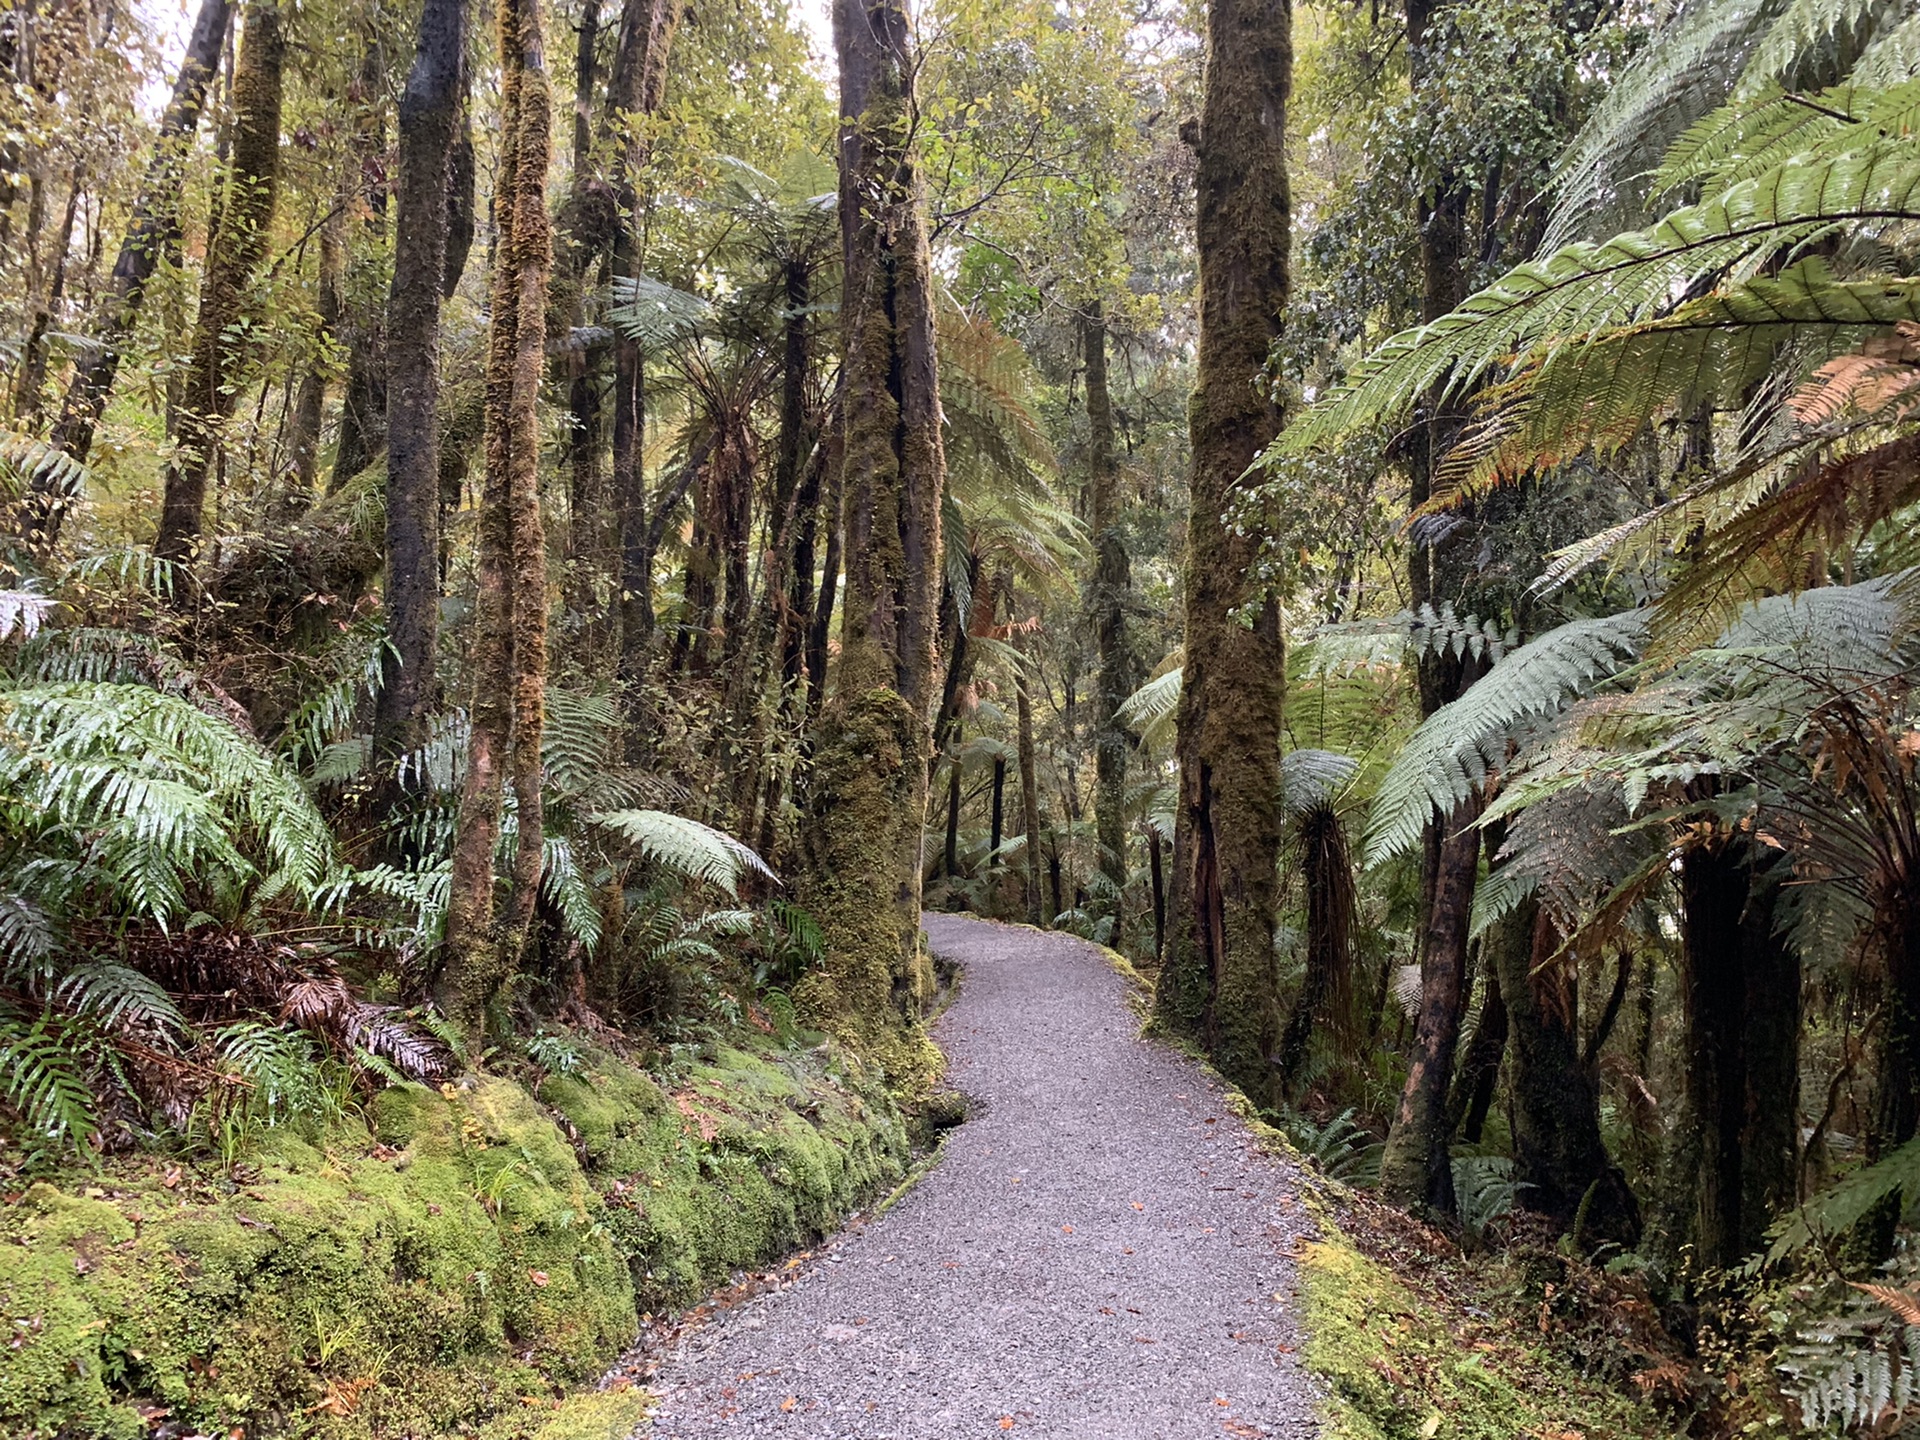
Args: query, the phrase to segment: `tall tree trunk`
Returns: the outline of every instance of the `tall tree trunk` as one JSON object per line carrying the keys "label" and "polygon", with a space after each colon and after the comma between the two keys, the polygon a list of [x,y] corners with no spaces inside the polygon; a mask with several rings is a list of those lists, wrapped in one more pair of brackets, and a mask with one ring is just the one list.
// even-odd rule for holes
{"label": "tall tree trunk", "polygon": [[1095,696],[1093,734],[1096,756],[1096,826],[1101,870],[1115,889],[1115,935],[1119,933],[1120,901],[1127,876],[1125,797],[1129,737],[1117,719],[1118,711],[1138,682],[1127,630],[1127,617],[1131,580],[1129,559],[1120,530],[1119,470],[1115,459],[1112,407],[1108,381],[1107,332],[1102,305],[1097,300],[1087,307],[1080,325],[1085,362],[1086,408],[1089,425],[1089,506],[1096,558],[1085,599],[1099,650],[1100,672]]}
{"label": "tall tree trunk", "polygon": [[[1282,830],[1279,760],[1284,687],[1284,648],[1277,603],[1261,600],[1247,574],[1255,542],[1230,528],[1224,516],[1248,466],[1278,432],[1282,418],[1264,371],[1287,302],[1290,211],[1284,136],[1292,57],[1289,0],[1211,0],[1202,117],[1187,134],[1197,153],[1200,332],[1197,381],[1189,415],[1193,449],[1185,604],[1185,664],[1177,743],[1180,772],[1168,953],[1157,984],[1156,1009],[1164,1020],[1201,1033],[1221,1071],[1259,1101],[1272,1093],[1271,1057],[1281,1029],[1273,938],[1278,899],[1277,868]],[[1259,606],[1251,627],[1239,617],[1250,602]]]}
{"label": "tall tree trunk", "polygon": [[[232,0],[202,0],[169,102],[161,120],[154,153],[117,258],[97,347],[77,365],[49,442],[76,461],[86,461],[96,426],[111,394],[124,347],[133,332],[148,283],[161,256],[174,242],[179,230],[179,203],[184,156],[203,110],[208,85],[219,64],[233,10]],[[37,482],[24,515],[23,538],[36,545],[52,545],[71,497],[47,482]]]}
{"label": "tall tree trunk", "polygon": [[1571,957],[1562,953],[1562,936],[1544,907],[1531,902],[1503,920],[1482,944],[1488,965],[1496,971],[1509,1018],[1515,1178],[1522,1186],[1516,1201],[1522,1208],[1548,1217],[1563,1230],[1579,1220],[1578,1243],[1608,1241],[1629,1247],[1638,1240],[1640,1225],[1639,1207],[1620,1170],[1610,1161],[1600,1131],[1599,1093],[1594,1074],[1582,1059],[1577,1011],[1577,972]]}
{"label": "tall tree trunk", "polygon": [[1698,1153],[1677,1181],[1694,1199],[1691,1218],[1696,1253],[1705,1266],[1731,1266],[1761,1246],[1771,1220],[1798,1199],[1800,973],[1794,953],[1774,931],[1778,883],[1754,874],[1755,852],[1748,842],[1737,840],[1690,849],[1682,863],[1682,945],[1688,1127],[1697,1132]]}
{"label": "tall tree trunk", "polygon": [[53,264],[50,277],[35,309],[25,345],[15,399],[15,413],[30,426],[37,425],[42,403],[48,353],[47,332],[64,299],[69,255],[78,207],[86,184],[85,162],[76,162],[70,173],[70,180],[62,221],[56,231],[51,252]]}
{"label": "tall tree trunk", "polygon": [[1447,1103],[1463,1007],[1470,913],[1481,838],[1475,823],[1479,805],[1469,800],[1449,816],[1438,852],[1432,903],[1427,918],[1421,962],[1421,999],[1411,1065],[1383,1154],[1379,1186],[1383,1197],[1406,1208],[1450,1216],[1455,1210]]}
{"label": "tall tree trunk", "polygon": [[[639,715],[642,682],[654,635],[651,569],[655,547],[647,538],[658,519],[648,517],[643,459],[645,419],[644,353],[624,337],[615,344],[610,491],[619,528],[620,624],[619,672],[631,722]],[[682,10],[682,0],[625,0],[603,125],[613,126],[626,114],[651,116],[664,99],[668,56]],[[641,258],[634,234],[640,176],[649,158],[643,127],[635,127],[617,153],[611,184],[611,274],[632,279],[641,273]]]}
{"label": "tall tree trunk", "polygon": [[1023,869],[1025,910],[1028,923],[1038,926],[1044,924],[1041,873],[1041,848],[1038,800],[1037,759],[1026,666],[1022,657],[1014,666],[1018,764],[1020,783],[1024,865]]}
{"label": "tall tree trunk", "polygon": [[945,469],[936,363],[933,288],[921,178],[908,148],[917,113],[905,0],[835,0],[834,28],[841,80],[840,205],[844,259],[843,332],[844,518],[848,567],[836,685],[816,727],[802,892],[826,939],[829,962],[805,982],[807,1005],[830,1024],[876,1043],[898,1076],[924,1064],[922,1046],[902,1035],[932,993],[932,972],[919,938],[923,832],[928,786]]}
{"label": "tall tree trunk", "polygon": [[386,762],[420,744],[437,699],[435,679],[438,639],[441,460],[439,402],[440,308],[449,261],[452,161],[459,131],[469,22],[468,0],[425,0],[415,52],[399,108],[400,143],[393,274],[388,300],[389,368],[388,372],[385,609],[390,650],[383,660],[383,685],[376,703],[375,735],[378,752]]}
{"label": "tall tree trunk", "polygon": [[251,283],[266,251],[277,196],[285,40],[278,0],[255,0],[247,5],[233,88],[234,117],[229,176],[217,230],[211,235],[183,396],[178,454],[167,470],[155,555],[180,564],[191,560],[200,540],[207,479],[222,441],[221,433],[234,408],[241,356],[236,331]]}
{"label": "tall tree trunk", "polygon": [[[546,586],[544,541],[538,499],[538,392],[544,360],[546,294],[552,251],[545,193],[551,111],[539,0],[512,0],[500,10],[502,147],[496,204],[499,221],[487,374],[486,486],[483,498],[475,621],[475,678],[466,775],[454,849],[444,966],[436,996],[449,1019],[475,1040],[482,1031],[487,1003],[519,962],[537,901],[543,836],[539,749],[544,717]],[[518,828],[509,899],[495,923],[493,856],[499,840],[504,789],[509,777],[515,790]]]}
{"label": "tall tree trunk", "polygon": [[[341,328],[347,339],[347,370],[329,488],[336,489],[366,470],[386,449],[389,400],[389,337],[384,308],[370,298],[350,307]],[[357,107],[350,154],[361,170],[365,201],[361,243],[370,247],[382,236],[386,221],[386,186],[381,177],[386,147],[385,100],[386,63],[384,50],[376,35],[366,35],[355,95]]]}

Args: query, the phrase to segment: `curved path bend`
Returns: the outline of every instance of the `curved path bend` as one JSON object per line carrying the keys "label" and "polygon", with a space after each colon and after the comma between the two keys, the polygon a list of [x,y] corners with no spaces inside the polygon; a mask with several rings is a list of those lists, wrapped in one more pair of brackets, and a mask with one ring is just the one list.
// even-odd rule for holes
{"label": "curved path bend", "polygon": [[775,1436],[801,1440],[966,1440],[1007,1434],[1063,1440],[1204,1440],[1259,1436],[1303,1440],[1316,1434],[1313,1390],[1295,1355],[1293,1242],[1309,1229],[1291,1169],[1261,1151],[1204,1074],[1184,1057],[1141,1040],[1120,979],[1096,949],[1070,937],[929,914],[925,924],[935,950],[962,965],[959,997],[933,1032],[950,1060],[949,1081],[973,1100],[973,1117],[950,1135],[943,1160],[891,1210],[824,1249],[800,1279],[687,1334],[652,1383],[664,1400],[645,1436],[658,1440]]}

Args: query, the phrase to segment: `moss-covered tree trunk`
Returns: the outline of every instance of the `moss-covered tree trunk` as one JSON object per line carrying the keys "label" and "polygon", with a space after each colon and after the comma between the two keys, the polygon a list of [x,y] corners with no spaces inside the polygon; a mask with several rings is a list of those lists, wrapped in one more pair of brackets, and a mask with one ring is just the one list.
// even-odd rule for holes
{"label": "moss-covered tree trunk", "polygon": [[[544,714],[546,595],[545,549],[538,494],[539,433],[537,403],[544,356],[546,293],[553,252],[545,196],[551,114],[540,0],[513,0],[500,11],[502,144],[496,204],[499,219],[486,382],[486,477],[480,522],[471,718],[466,775],[454,847],[444,964],[436,997],[447,1017],[473,1038],[482,1031],[487,1003],[520,961],[538,892],[542,839],[540,744]],[[516,800],[517,837],[507,906],[495,915],[493,859],[499,841],[505,784],[511,780]]]}
{"label": "moss-covered tree trunk", "polygon": [[[660,522],[648,514],[643,457],[645,417],[645,356],[637,345],[623,338],[615,344],[611,426],[612,450],[609,488],[619,535],[619,672],[630,718],[638,718],[640,690],[654,634],[652,568]],[[603,124],[617,124],[625,114],[644,118],[656,112],[664,98],[669,54],[683,7],[682,0],[625,0]],[[649,158],[645,126],[630,127],[617,151],[610,184],[613,207],[610,268],[614,276],[632,278],[641,274],[641,260],[634,233],[640,178]]]}
{"label": "moss-covered tree trunk", "polygon": [[1225,517],[1249,465],[1278,432],[1282,418],[1265,370],[1287,299],[1290,214],[1284,136],[1291,67],[1290,5],[1284,0],[1214,0],[1208,7],[1208,45],[1201,119],[1188,135],[1197,153],[1200,332],[1197,380],[1190,416],[1193,452],[1185,591],[1185,664],[1177,743],[1180,779],[1167,953],[1157,988],[1156,1009],[1163,1020],[1200,1034],[1225,1074],[1257,1098],[1269,1096],[1280,1018],[1273,944],[1282,825],[1279,761],[1284,685],[1284,649],[1277,603],[1256,594],[1247,575],[1256,541],[1230,528]]}
{"label": "moss-covered tree trunk", "polygon": [[921,179],[909,149],[916,108],[904,0],[836,0],[833,20],[841,83],[839,154],[843,268],[843,494],[847,586],[835,685],[816,727],[801,893],[827,939],[828,963],[802,987],[808,1007],[833,1027],[866,1040],[896,1070],[918,1068],[921,1049],[901,1036],[931,994],[931,968],[919,941],[922,836],[927,796],[941,548],[940,509],[945,477],[935,350],[934,299]]}
{"label": "moss-covered tree trunk", "polygon": [[[202,0],[168,105],[161,118],[155,148],[113,270],[97,344],[76,366],[50,439],[53,446],[79,462],[87,460],[95,428],[111,394],[124,347],[138,319],[146,287],[162,255],[178,237],[183,154],[197,128],[210,79],[218,65],[233,12],[232,0]],[[67,497],[43,487],[36,490],[27,514],[26,538],[49,545],[56,535]]]}
{"label": "moss-covered tree trunk", "polygon": [[1508,917],[1483,942],[1484,963],[1496,970],[1510,1025],[1512,1117],[1515,1178],[1523,1187],[1516,1200],[1521,1208],[1549,1217],[1562,1230],[1579,1222],[1581,1244],[1607,1241],[1630,1247],[1639,1239],[1639,1206],[1624,1177],[1608,1156],[1601,1133],[1598,1084],[1582,1055],[1578,1025],[1577,973],[1571,956],[1562,952],[1562,936],[1544,907],[1530,903]]}
{"label": "moss-covered tree trunk", "polygon": [[459,132],[469,20],[468,0],[426,0],[421,14],[415,53],[398,110],[400,136],[393,275],[388,299],[389,369],[387,392],[386,571],[384,604],[390,650],[383,661],[383,686],[376,703],[375,740],[381,757],[388,761],[421,743],[434,704],[438,637],[441,476],[439,401],[440,309],[449,252],[452,164]]}
{"label": "moss-covered tree trunk", "polygon": [[1095,697],[1093,735],[1096,754],[1096,819],[1101,871],[1115,888],[1115,936],[1119,936],[1119,901],[1128,874],[1125,805],[1127,762],[1131,739],[1116,718],[1120,707],[1138,683],[1127,623],[1131,586],[1130,564],[1121,529],[1120,474],[1115,455],[1113,416],[1107,365],[1108,334],[1102,305],[1095,300],[1082,315],[1081,336],[1085,360],[1086,409],[1089,426],[1089,515],[1095,550],[1095,565],[1086,590],[1088,616],[1096,637],[1100,667]]}
{"label": "moss-covered tree trunk", "polygon": [[166,561],[186,562],[195,554],[201,534],[208,481],[226,422],[233,412],[244,343],[243,308],[254,277],[266,253],[278,187],[280,130],[286,43],[278,0],[257,0],[244,8],[244,28],[233,80],[233,120],[229,170],[219,223],[211,237],[182,397],[177,453],[166,474],[155,554]]}

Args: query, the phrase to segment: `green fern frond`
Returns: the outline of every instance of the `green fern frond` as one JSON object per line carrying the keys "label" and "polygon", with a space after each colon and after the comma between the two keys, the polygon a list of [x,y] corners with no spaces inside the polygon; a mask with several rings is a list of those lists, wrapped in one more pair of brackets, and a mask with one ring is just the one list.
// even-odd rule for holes
{"label": "green fern frond", "polygon": [[1148,681],[1127,697],[1116,713],[1116,718],[1121,725],[1138,736],[1142,745],[1155,746],[1164,744],[1172,738],[1174,718],[1178,712],[1182,690],[1183,668],[1175,662],[1164,673]]}
{"label": "green fern frond", "polygon": [[1331,803],[1338,792],[1350,782],[1359,769],[1359,761],[1351,756],[1326,750],[1308,748],[1290,750],[1283,755],[1281,763],[1282,812],[1290,819],[1295,819],[1313,810]]}
{"label": "green fern frond", "polygon": [[50,999],[66,1008],[89,1017],[104,1029],[112,1032],[133,1025],[179,1034],[186,1029],[187,1021],[168,994],[155,980],[127,965],[95,957],[73,965],[52,989]]}
{"label": "green fern frond", "polygon": [[1484,784],[1490,768],[1506,764],[1508,743],[1520,726],[1561,710],[1574,697],[1611,676],[1636,655],[1646,636],[1646,617],[1640,611],[1572,621],[1516,649],[1457,700],[1441,708],[1416,730],[1381,782],[1374,800],[1367,839],[1367,864],[1372,865],[1417,846],[1434,813],[1449,814]]}
{"label": "green fern frond", "polygon": [[679,344],[695,337],[713,321],[713,306],[701,297],[647,276],[614,278],[610,285],[605,321],[643,349],[653,350]]}
{"label": "green fern frond", "polygon": [[9,473],[47,495],[70,496],[78,494],[88,478],[87,467],[45,441],[10,429],[0,428],[0,474]]}
{"label": "green fern frond", "polygon": [[1766,260],[1832,229],[1920,219],[1920,157],[1907,142],[1886,141],[1853,153],[1805,164],[1790,163],[1731,187],[1708,201],[1674,211],[1648,230],[1622,234],[1602,245],[1579,243],[1517,268],[1446,316],[1390,339],[1350,373],[1344,385],[1287,428],[1271,453],[1297,453],[1351,430],[1403,415],[1424,395],[1456,396],[1498,372],[1540,369],[1563,351],[1575,356],[1615,329],[1644,324],[1669,314],[1690,288],[1709,278],[1748,279]]}
{"label": "green fern frond", "polygon": [[687,818],[658,810],[617,810],[589,816],[590,821],[616,833],[636,847],[645,858],[673,874],[712,884],[733,896],[744,879],[755,874],[776,882],[778,877],[754,850],[726,833]]}
{"label": "green fern frond", "polygon": [[549,834],[544,839],[541,889],[546,899],[560,916],[568,936],[591,955],[600,943],[602,929],[600,913],[590,889],[575,860],[572,844],[566,838]]}
{"label": "green fern frond", "polygon": [[1902,323],[1920,322],[1920,280],[1839,280],[1823,257],[1810,257],[1773,276],[1731,283],[1655,319],[1594,334],[1580,344],[1557,344],[1533,365],[1487,393],[1484,403],[1491,413],[1444,462],[1436,481],[1433,508],[1446,508],[1487,489],[1557,465],[1589,450],[1607,457],[1638,436],[1652,417],[1704,408],[1728,409],[1788,357],[1799,375]]}
{"label": "green fern frond", "polygon": [[25,1024],[10,1012],[0,1011],[0,1099],[17,1113],[28,1130],[49,1141],[82,1144],[98,1130],[92,1090],[80,1066],[70,1027],[61,1026],[46,1013]]}

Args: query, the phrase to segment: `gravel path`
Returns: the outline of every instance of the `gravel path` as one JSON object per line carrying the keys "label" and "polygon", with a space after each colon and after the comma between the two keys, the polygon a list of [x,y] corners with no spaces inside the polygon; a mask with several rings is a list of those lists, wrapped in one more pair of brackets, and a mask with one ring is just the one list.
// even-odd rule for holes
{"label": "gravel path", "polygon": [[1095,949],[1071,938],[932,914],[925,923],[935,949],[962,964],[960,997],[935,1027],[955,1086],[974,1099],[974,1117],[950,1135],[944,1159],[892,1210],[825,1249],[801,1279],[688,1334],[653,1384],[665,1397],[648,1440],[776,1435],[801,1440],[963,1440],[1006,1433],[1071,1440],[1211,1440],[1225,1436],[1314,1437],[1313,1391],[1294,1354],[1292,1241],[1308,1229],[1289,1168],[1260,1152],[1201,1071],[1169,1050],[1139,1040],[1123,983]]}

